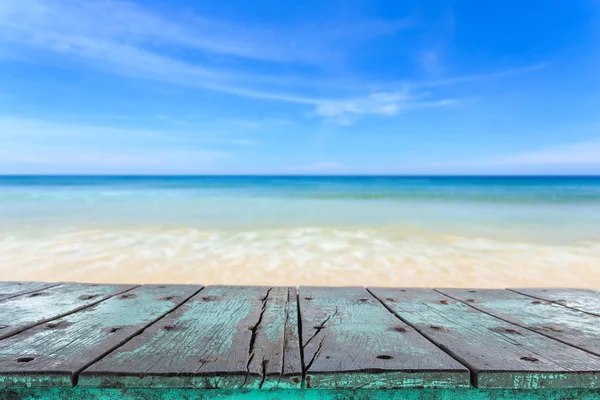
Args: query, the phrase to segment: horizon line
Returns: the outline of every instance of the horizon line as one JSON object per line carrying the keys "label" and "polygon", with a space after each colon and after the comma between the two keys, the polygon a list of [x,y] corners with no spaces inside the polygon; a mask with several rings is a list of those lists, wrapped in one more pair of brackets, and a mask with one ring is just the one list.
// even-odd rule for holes
{"label": "horizon line", "polygon": [[102,174],[98,173],[82,174],[0,174],[0,178],[44,177],[71,178],[100,177],[131,178],[183,178],[222,177],[224,178],[231,177],[321,177],[325,178],[381,177],[420,178],[442,178],[446,177],[450,178],[454,177],[475,178],[570,178],[600,178],[600,174]]}

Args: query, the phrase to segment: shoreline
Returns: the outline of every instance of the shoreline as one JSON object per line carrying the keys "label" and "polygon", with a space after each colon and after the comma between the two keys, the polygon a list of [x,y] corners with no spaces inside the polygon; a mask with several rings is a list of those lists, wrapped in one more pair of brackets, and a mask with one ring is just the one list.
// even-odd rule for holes
{"label": "shoreline", "polygon": [[600,243],[590,241],[571,244],[548,244],[497,240],[486,238],[427,233],[385,231],[371,228],[351,229],[312,228],[238,232],[203,232],[188,228],[171,230],[95,230],[31,237],[13,233],[0,235],[0,272],[4,280],[30,280],[75,281],[94,283],[130,283],[276,285],[436,287],[479,287],[486,288],[546,286],[600,287]]}

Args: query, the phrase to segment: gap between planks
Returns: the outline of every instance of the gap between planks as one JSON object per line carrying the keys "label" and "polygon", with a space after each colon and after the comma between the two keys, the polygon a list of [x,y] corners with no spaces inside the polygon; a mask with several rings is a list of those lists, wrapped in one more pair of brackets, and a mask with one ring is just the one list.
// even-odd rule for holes
{"label": "gap between planks", "polygon": [[[144,331],[181,307],[189,301],[193,297],[200,293],[205,287],[199,284],[200,288],[190,295],[188,296],[171,310],[163,314],[152,322],[128,337],[127,337],[122,340],[117,344],[105,352],[77,370],[73,372],[71,379],[73,387],[77,386],[78,380],[80,375],[82,371],[88,368],[92,365],[100,361],[106,357],[111,353],[121,347],[125,344],[130,341],[134,338],[144,333]],[[140,285],[136,288],[143,287],[143,285]],[[133,288],[129,290],[133,290]]]}
{"label": "gap between planks", "polygon": [[304,357],[304,353],[302,333],[302,322],[301,313],[300,300],[299,296],[300,296],[299,288],[297,288],[296,298],[297,308],[297,316],[298,332],[298,336],[299,340],[298,340],[300,356],[302,372],[302,376],[301,389],[306,389],[306,369]]}
{"label": "gap between planks", "polygon": [[[526,290],[521,289],[517,289],[507,288],[506,290],[519,294],[535,299],[540,300],[546,301],[554,304],[562,306],[566,308],[576,310],[593,316],[600,317],[600,312],[593,312],[589,311],[582,307],[577,307],[568,305],[564,303],[564,300],[554,300],[540,296],[540,295],[536,296],[532,294],[526,292]],[[551,288],[547,290],[552,290]],[[542,291],[546,291],[545,289]],[[599,295],[600,297],[600,292]]]}
{"label": "gap between planks", "polygon": [[[97,301],[88,303],[86,305],[78,307],[67,312],[55,315],[47,319],[43,319],[14,331],[9,334],[1,336],[0,340],[4,340],[19,334],[27,330],[44,324],[76,313],[97,305],[118,295],[121,295],[142,286],[143,285],[133,285],[129,288],[121,291],[115,290],[113,294],[106,295]],[[2,300],[13,300],[21,296],[30,295],[33,293],[38,293],[47,290],[70,284],[71,283],[60,283],[55,285],[54,285],[30,292],[24,293]],[[93,284],[89,286],[101,286]]]}
{"label": "gap between planks", "polygon": [[[183,306],[188,300],[202,291],[205,287],[201,287],[178,305],[169,311],[165,313],[142,329],[122,341],[78,370],[74,372],[72,378],[73,386],[76,386],[79,375],[81,371],[104,358],[109,354],[135,337],[142,334],[148,328]],[[295,298],[291,297],[291,286],[288,290],[288,304],[295,300],[296,302],[296,314],[298,327],[299,351],[302,369],[302,379],[301,388],[305,389],[305,383],[306,373],[308,368],[305,362],[303,341],[302,334],[302,314],[299,297],[300,295],[297,290]],[[474,372],[468,367],[454,357],[452,353],[437,344],[419,329],[389,308],[379,297],[372,292],[370,288],[365,288],[373,298],[379,302],[382,306],[396,318],[410,326],[422,336],[434,345],[464,366],[469,370],[471,377],[471,382],[473,386],[474,378]],[[100,300],[77,309],[51,318],[35,324],[20,331],[16,332],[7,337],[15,335],[25,330],[62,317],[76,313],[105,301],[119,294],[126,293],[142,285],[138,285],[118,293],[115,293]],[[250,356],[248,364],[249,365],[254,354],[253,349],[256,333],[262,321],[269,295],[272,289],[271,287],[262,300],[262,310],[257,322],[253,327],[253,332],[248,349]],[[480,312],[509,323],[514,323],[473,306],[461,300],[433,288],[434,291],[446,297],[456,300],[473,308]],[[53,285],[44,287],[39,289],[20,293],[10,297],[12,298],[49,289],[60,285],[62,283],[58,283]],[[537,299],[545,300],[564,307],[574,309],[558,302],[544,299],[513,290],[507,289],[512,292],[532,298]],[[525,329],[576,348],[581,348],[531,329],[525,326],[518,325]],[[283,361],[285,360],[285,351],[282,351]],[[580,349],[589,353],[594,354],[584,349]],[[282,361],[282,370],[285,364]],[[263,372],[263,381],[266,375]],[[587,312],[587,314],[598,315],[591,313]],[[582,312],[586,311],[575,309]],[[285,347],[285,340],[283,343]]]}
{"label": "gap between planks", "polygon": [[469,371],[470,381],[472,387],[476,387],[476,373],[470,368],[462,362],[449,351],[445,349],[441,346],[436,343],[425,334],[413,324],[408,321],[395,312],[384,302],[376,295],[372,292],[370,288],[366,287],[366,289],[369,293],[372,296],[389,312],[401,321],[406,324],[412,328],[425,339],[453,359],[463,366]]}
{"label": "gap between planks", "polygon": [[47,285],[39,287],[39,288],[14,293],[0,298],[0,302],[15,298],[24,295],[26,295],[34,293],[48,289],[53,288],[60,285],[65,284],[64,282],[57,282],[55,283],[48,283]]}
{"label": "gap between planks", "polygon": [[[599,354],[583,347],[558,338],[542,331],[533,329],[525,325],[499,316],[482,308],[477,307],[469,302],[445,293],[440,289],[434,288],[433,290],[438,293],[449,298],[464,304],[478,311],[511,324],[516,325],[531,332],[544,336],[548,338],[578,349],[595,356],[600,356]],[[532,296],[519,292],[508,289],[503,289],[508,291],[534,299],[546,301],[553,304],[562,306],[568,309],[585,313],[585,312],[581,310],[565,306],[558,302],[553,302],[545,299]],[[586,313],[587,314],[599,317],[597,314],[590,313]]]}

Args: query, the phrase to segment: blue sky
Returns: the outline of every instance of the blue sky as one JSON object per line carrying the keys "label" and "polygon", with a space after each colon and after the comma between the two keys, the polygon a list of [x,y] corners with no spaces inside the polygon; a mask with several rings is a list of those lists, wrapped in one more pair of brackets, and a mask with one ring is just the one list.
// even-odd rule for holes
{"label": "blue sky", "polygon": [[235,1],[151,0],[141,1],[1,0],[0,5],[0,174],[99,174],[600,174],[600,4],[599,0],[479,1]]}

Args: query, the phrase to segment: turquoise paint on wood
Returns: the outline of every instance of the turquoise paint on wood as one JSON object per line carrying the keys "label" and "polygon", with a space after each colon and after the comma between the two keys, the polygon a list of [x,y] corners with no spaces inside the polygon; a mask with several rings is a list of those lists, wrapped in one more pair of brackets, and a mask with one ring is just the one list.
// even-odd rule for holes
{"label": "turquoise paint on wood", "polygon": [[302,340],[306,370],[306,388],[325,389],[386,389],[420,387],[469,387],[469,374],[468,370],[391,313],[362,287],[339,288],[319,287],[300,287],[299,303],[302,326]]}
{"label": "turquoise paint on wood", "polygon": [[0,325],[4,327],[0,332],[0,339],[17,333],[31,327],[98,303],[110,297],[135,287],[130,285],[100,285],[78,284],[63,284],[21,296],[10,298],[0,302]]}
{"label": "turquoise paint on wood", "polygon": [[[600,358],[534,332],[545,325],[559,339],[592,352],[597,332],[596,317],[589,314],[596,292],[586,290],[578,300],[575,291],[547,292],[548,302],[507,291],[446,291],[463,303],[429,289],[371,289],[398,316],[394,315],[363,288],[302,288],[299,311],[294,288],[212,286],[192,297],[201,288],[183,285],[145,286],[116,295],[124,287],[62,284],[53,288],[29,286],[41,295],[30,296],[12,288],[14,283],[0,286],[20,295],[0,302],[25,312],[22,318],[8,306],[2,310],[15,316],[13,325],[22,327],[0,341],[0,400],[5,399],[206,399],[407,399],[411,400],[600,399],[598,376]],[[479,389],[469,387],[467,370],[446,355],[446,351],[470,367]],[[305,349],[306,379],[302,377],[301,344]],[[557,304],[587,306],[587,314]],[[438,349],[412,327],[444,349]],[[72,308],[80,300],[83,308]],[[561,338],[557,329],[566,330]]]}
{"label": "turquoise paint on wood", "polygon": [[0,282],[0,301],[13,297],[38,291],[42,289],[47,288],[58,285],[58,283],[34,282]]}
{"label": "turquoise paint on wood", "polygon": [[215,399],[252,400],[294,400],[298,399],[307,400],[595,400],[600,399],[600,391],[585,389],[542,390],[431,389],[371,390],[366,389],[356,390],[283,389],[269,390],[209,390],[166,388],[135,388],[121,389],[99,388],[45,388],[0,390],[0,400],[71,400],[75,399],[90,400],[211,400]]}
{"label": "turquoise paint on wood", "polygon": [[430,289],[409,289],[371,288],[372,293],[388,306],[391,310],[418,330],[425,336],[468,367],[474,376],[474,384],[480,388],[527,389],[578,388],[600,388],[600,358],[586,352],[520,327],[484,313]]}
{"label": "turquoise paint on wood", "polygon": [[529,296],[563,305],[564,306],[600,316],[600,292],[592,289],[585,289],[539,288],[518,288],[509,290]]}
{"label": "turquoise paint on wood", "polygon": [[[143,286],[118,295],[74,313],[32,328],[0,341],[0,387],[31,386],[72,386],[73,380],[80,371],[123,344],[156,320],[175,308],[199,290],[199,286]],[[95,286],[96,293],[103,293],[115,289],[107,286],[104,291]]]}
{"label": "turquoise paint on wood", "polygon": [[600,317],[562,306],[562,305],[532,298],[512,291],[497,289],[435,289],[439,292],[445,294],[474,308],[522,327],[555,339],[600,356]]}
{"label": "turquoise paint on wood", "polygon": [[[125,344],[112,354],[92,366],[81,374],[79,383],[83,386],[136,387],[249,388],[283,388],[300,387],[302,379],[300,360],[297,349],[292,348],[295,338],[291,338],[286,346],[286,332],[294,332],[294,328],[286,329],[286,323],[296,325],[290,318],[287,303],[290,299],[289,288],[209,286],[183,306],[148,329],[144,333]],[[297,365],[290,365],[295,361]]]}

